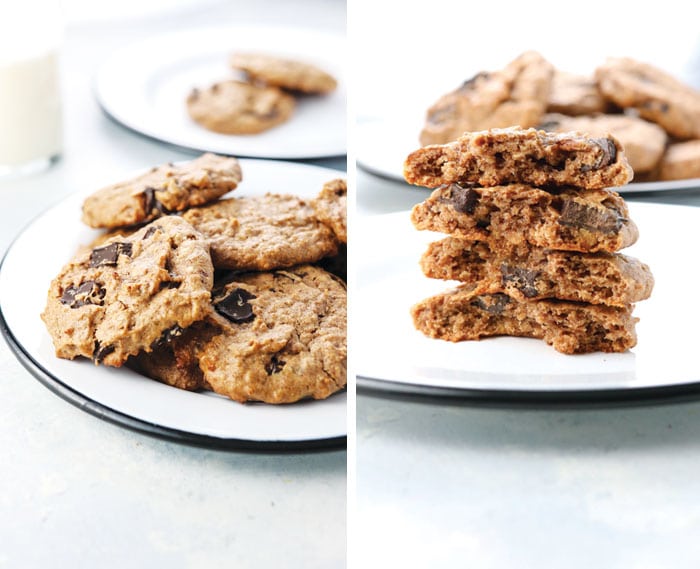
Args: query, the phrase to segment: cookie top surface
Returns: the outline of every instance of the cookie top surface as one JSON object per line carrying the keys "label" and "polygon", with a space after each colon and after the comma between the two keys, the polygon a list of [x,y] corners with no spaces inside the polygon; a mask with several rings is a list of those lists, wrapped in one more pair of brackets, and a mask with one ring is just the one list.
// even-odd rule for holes
{"label": "cookie top surface", "polygon": [[325,183],[319,194],[311,203],[318,219],[323,223],[330,227],[337,238],[342,243],[347,244],[347,182],[343,179],[336,179]]}
{"label": "cookie top surface", "polygon": [[629,58],[610,58],[594,72],[601,93],[608,99],[621,107],[635,109],[641,117],[656,123],[662,127],[671,135],[679,139],[700,138],[700,93],[669,74],[652,65]]}
{"label": "cookie top surface", "polygon": [[308,202],[296,196],[269,193],[264,195],[225,199],[208,206],[188,210],[183,217],[202,233],[210,244],[212,259],[216,268],[244,270],[268,270],[313,262],[337,252],[337,241],[331,229],[318,220],[313,209]]}
{"label": "cookie top surface", "polygon": [[150,350],[154,342],[203,318],[210,310],[210,292],[213,282],[213,269],[207,244],[189,223],[176,216],[166,216],[144,227],[128,238],[117,237],[96,248],[79,254],[65,266],[51,284],[42,318],[53,340],[57,356],[70,359],[80,355],[111,366],[120,366],[131,355]]}
{"label": "cookie top surface", "polygon": [[240,274],[213,295],[215,319],[222,332],[205,344],[199,353],[199,363],[205,380],[213,390],[238,401],[262,401],[270,403],[290,403],[305,398],[323,399],[346,386],[346,338],[346,290],[340,280],[319,268],[307,265],[301,265],[291,269],[269,272]]}
{"label": "cookie top surface", "polygon": [[188,96],[186,101],[188,113],[193,120],[209,130],[220,133],[242,135],[260,133],[285,122],[291,117],[296,105],[294,97],[273,86],[264,86],[233,80],[229,80],[216,83],[204,89],[193,89]]}
{"label": "cookie top surface", "polygon": [[337,86],[337,81],[332,75],[314,65],[294,59],[284,58],[262,53],[241,53],[233,53],[230,58],[230,65],[234,68],[244,71],[252,79],[269,85],[310,94],[323,94],[332,92]]}
{"label": "cookie top surface", "polygon": [[465,82],[462,86],[440,98],[427,112],[426,122],[420,135],[420,141],[422,145],[446,143],[456,139],[467,131],[477,131],[490,128],[500,128],[519,125],[525,128],[535,126],[540,120],[545,111],[553,72],[553,66],[536,52],[525,52],[499,71],[480,73]]}
{"label": "cookie top surface", "polygon": [[559,113],[571,116],[585,115],[605,112],[609,106],[607,101],[601,94],[593,77],[556,70],[554,73],[547,103],[547,112]]}
{"label": "cookie top surface", "polygon": [[82,209],[82,219],[87,225],[97,228],[113,228],[147,222],[172,212],[182,211],[190,207],[201,205],[212,201],[237,187],[242,178],[241,168],[237,158],[225,157],[207,153],[194,160],[180,164],[168,164],[156,167],[134,178],[108,186],[85,198]]}
{"label": "cookie top surface", "polygon": [[627,184],[632,178],[632,170],[618,141],[611,135],[593,138],[575,132],[565,133],[552,133],[532,128],[524,129],[515,127],[465,133],[455,141],[447,144],[426,146],[415,151],[408,156],[404,165],[404,177],[409,183],[432,188],[445,184],[455,183],[494,186],[512,183],[520,183],[538,186],[572,186],[584,189],[598,189]]}
{"label": "cookie top surface", "polygon": [[556,113],[551,113],[544,116],[541,124],[537,127],[546,131],[564,133],[574,131],[579,132],[591,137],[604,137],[611,134],[619,141],[623,148],[626,157],[634,172],[647,172],[652,170],[658,163],[666,147],[668,137],[665,131],[658,125],[633,115],[619,114],[602,114],[572,117]]}

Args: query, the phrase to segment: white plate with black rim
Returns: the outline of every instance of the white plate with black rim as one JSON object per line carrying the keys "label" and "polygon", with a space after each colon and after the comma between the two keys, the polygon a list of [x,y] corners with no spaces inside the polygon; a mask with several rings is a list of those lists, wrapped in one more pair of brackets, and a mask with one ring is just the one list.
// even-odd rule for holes
{"label": "white plate with black rim", "polygon": [[[375,120],[361,123],[357,127],[357,164],[366,171],[380,176],[398,181],[404,182],[403,171],[403,163],[409,154],[420,147],[418,138],[422,125],[416,122],[395,120]],[[614,189],[621,194],[628,194],[662,192],[672,192],[692,190],[700,190],[700,177],[681,180],[641,182],[634,182]]]}
{"label": "white plate with black rim", "polygon": [[[302,28],[266,26],[231,26],[188,30],[158,36],[121,48],[103,62],[96,75],[95,92],[99,103],[105,112],[119,123],[141,134],[185,149],[248,157],[288,159],[305,159],[344,155],[346,151],[346,86],[344,77],[345,39],[342,35]],[[331,94],[298,96],[295,111],[287,122],[259,134],[245,135],[230,135],[217,133],[204,128],[189,117],[186,107],[186,98],[193,88],[204,88],[220,80],[243,78],[227,64],[233,51],[254,51],[298,60],[319,66],[337,79],[338,87]]]}
{"label": "white plate with black rim", "polygon": [[700,304],[693,299],[692,287],[700,278],[700,266],[695,260],[700,208],[649,203],[629,203],[630,215],[640,228],[639,242],[623,252],[638,258],[650,266],[655,278],[655,286],[650,299],[637,303],[633,314],[640,319],[637,325],[638,344],[628,352],[615,354],[599,353],[565,356],[538,339],[499,337],[456,343],[428,338],[414,328],[409,311],[411,306],[424,298],[450,288],[458,283],[429,279],[422,274],[418,262],[428,243],[445,236],[414,229],[406,212],[363,218],[363,231],[355,236],[357,283],[352,302],[353,309],[352,349],[358,386],[382,392],[437,395],[515,402],[553,401],[620,400],[700,394],[700,360],[697,355],[697,324],[700,320]]}
{"label": "white plate with black rim", "polygon": [[[343,447],[346,440],[346,392],[337,393],[325,400],[301,402],[287,405],[241,404],[212,393],[183,391],[144,377],[129,369],[98,366],[87,360],[65,360],[55,357],[53,344],[39,316],[44,307],[50,282],[80,246],[91,242],[100,232],[87,228],[80,220],[82,199],[97,188],[70,196],[41,214],[24,229],[9,247],[0,267],[0,326],[11,348],[23,365],[48,388],[78,407],[103,419],[148,434],[185,443],[220,448],[289,451]],[[232,195],[258,195],[267,192],[283,191],[305,197],[314,197],[326,181],[345,176],[343,172],[309,165],[243,159],[241,163],[244,180]]]}

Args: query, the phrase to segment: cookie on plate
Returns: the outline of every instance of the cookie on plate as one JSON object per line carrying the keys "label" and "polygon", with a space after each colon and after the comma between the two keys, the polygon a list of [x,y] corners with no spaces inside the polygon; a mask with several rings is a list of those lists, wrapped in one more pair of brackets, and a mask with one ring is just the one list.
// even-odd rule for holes
{"label": "cookie on plate", "polygon": [[347,244],[347,185],[345,180],[341,179],[335,179],[326,183],[317,197],[310,202],[318,219],[332,229],[332,230],[339,242]]}
{"label": "cookie on plate", "polygon": [[681,139],[700,138],[700,93],[657,67],[627,57],[610,58],[594,72],[601,93],[608,99],[620,107],[635,109],[641,117],[660,125],[672,136]]}
{"label": "cookie on plate", "polygon": [[574,186],[581,189],[598,189],[614,186],[621,186],[632,180],[632,171],[619,142],[611,135],[594,138],[575,133],[551,133],[534,129],[506,128],[464,133],[455,141],[447,144],[426,146],[411,153],[406,159],[404,166],[404,177],[409,183],[431,188],[452,183],[491,186],[514,183],[520,183],[543,187],[556,186]]}
{"label": "cookie on plate", "polygon": [[241,168],[237,158],[225,157],[207,153],[194,160],[178,164],[168,164],[156,167],[134,178],[108,186],[85,198],[82,208],[82,221],[93,228],[114,228],[147,222],[172,212],[177,212],[213,201],[237,187],[242,178]]}
{"label": "cookie on plate", "polygon": [[204,89],[194,88],[187,97],[187,109],[191,118],[206,129],[219,133],[237,135],[258,134],[288,121],[292,115],[296,105],[294,97],[273,86],[256,85],[236,80],[226,80],[214,84]]}
{"label": "cookie on plate", "polygon": [[425,124],[420,135],[420,145],[441,144],[455,140],[465,132],[519,125],[525,128],[534,126],[539,123],[545,111],[553,72],[553,66],[538,53],[530,51],[524,53],[500,70],[492,72],[483,72],[466,81],[457,89],[443,96],[428,109]]}
{"label": "cookie on plate", "polygon": [[296,196],[270,193],[261,196],[249,196],[225,199],[205,207],[189,209],[183,216],[209,241],[214,266],[218,269],[253,270],[267,270],[314,262],[337,253],[338,242],[331,229],[318,220],[310,203]]}
{"label": "cookie on plate", "polygon": [[116,237],[100,247],[81,253],[66,265],[51,283],[45,308],[41,316],[52,338],[58,357],[69,359],[82,356],[110,366],[120,366],[131,356],[143,350],[150,351],[155,343],[204,318],[210,311],[210,293],[213,282],[213,269],[207,243],[193,227],[178,216],[166,216],[149,224],[127,238]]}
{"label": "cookie on plate", "polygon": [[667,181],[694,178],[700,177],[700,140],[688,140],[690,141],[677,142],[670,144],[661,159],[655,177],[659,180]]}
{"label": "cookie on plate", "polygon": [[572,131],[577,131],[593,137],[604,137],[611,134],[618,140],[624,149],[625,156],[635,173],[650,172],[656,167],[664,152],[668,139],[666,132],[658,125],[633,115],[617,114],[601,114],[589,116],[579,116],[573,117],[555,113],[549,113],[544,116],[538,128],[551,132],[564,133]]}
{"label": "cookie on plate", "polygon": [[634,243],[638,237],[638,229],[629,216],[627,205],[618,193],[605,189],[580,192],[570,188],[552,191],[519,184],[482,188],[452,184],[439,187],[423,202],[415,205],[410,218],[417,229],[439,232],[467,240],[488,241],[492,250],[510,256],[514,248],[529,246],[581,252],[616,251]]}
{"label": "cookie on plate", "polygon": [[654,279],[649,267],[635,258],[617,253],[584,253],[525,247],[517,254],[508,256],[492,251],[488,242],[470,241],[449,237],[430,244],[419,263],[426,277],[460,281],[471,284],[474,290],[480,293],[507,293],[510,297],[520,300],[552,298],[597,304],[624,306],[648,298],[652,292]]}
{"label": "cookie on plate", "polygon": [[638,319],[632,316],[632,306],[616,307],[604,305],[552,300],[521,301],[502,293],[492,294],[477,294],[467,284],[426,299],[413,306],[411,312],[415,327],[429,337],[455,342],[480,339],[485,337],[504,335],[543,339],[558,351],[567,354],[595,352],[624,352],[636,345],[635,325]]}
{"label": "cookie on plate", "polygon": [[307,264],[285,270],[239,274],[214,297],[215,321],[222,331],[203,345],[198,354],[199,364],[206,382],[214,391],[237,401],[263,401],[269,403],[290,403],[306,398],[323,399],[346,386],[347,345],[346,340],[346,288],[340,280],[319,268]]}
{"label": "cookie on plate", "polygon": [[610,105],[600,93],[593,77],[556,70],[553,75],[551,87],[547,102],[547,112],[558,113],[571,116],[586,115],[605,112]]}
{"label": "cookie on plate", "polygon": [[294,59],[259,53],[249,53],[237,52],[230,57],[230,64],[233,68],[244,71],[252,81],[309,94],[328,94],[337,88],[337,80],[330,74],[317,66]]}

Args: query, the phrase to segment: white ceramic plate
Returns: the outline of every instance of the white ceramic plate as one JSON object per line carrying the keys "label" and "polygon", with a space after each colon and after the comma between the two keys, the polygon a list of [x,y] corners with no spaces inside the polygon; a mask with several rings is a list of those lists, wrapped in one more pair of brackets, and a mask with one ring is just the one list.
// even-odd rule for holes
{"label": "white ceramic plate", "polygon": [[[117,51],[100,66],[96,79],[96,95],[103,109],[120,123],[144,135],[184,148],[239,156],[292,159],[313,158],[343,155],[346,151],[346,87],[344,79],[345,37],[314,30],[284,27],[247,26],[192,30],[154,37]],[[193,87],[205,87],[217,81],[240,76],[228,66],[229,55],[236,50],[255,51],[299,59],[319,66],[338,79],[338,88],[329,95],[299,97],[294,115],[286,123],[256,135],[228,135],[212,132],[195,123],[187,113],[185,99]]]}
{"label": "white ceramic plate", "polygon": [[[346,393],[338,393],[325,400],[301,402],[291,405],[240,404],[215,394],[182,391],[146,378],[128,369],[97,366],[86,360],[69,361],[56,358],[51,340],[39,316],[43,310],[50,281],[81,244],[88,244],[99,232],[88,228],[80,222],[81,206],[84,196],[96,188],[91,188],[86,192],[74,195],[37,217],[16,239],[6,253],[0,272],[0,306],[4,322],[3,331],[22,363],[46,385],[81,408],[111,421],[155,435],[193,443],[223,447],[293,449],[343,445],[346,437]],[[279,190],[307,197],[315,196],[325,181],[345,175],[338,171],[312,166],[271,161],[241,160],[244,180],[232,195],[255,195]]]}
{"label": "white ceramic plate", "polygon": [[640,259],[651,267],[656,282],[652,297],[636,305],[638,345],[629,352],[620,354],[563,355],[537,339],[500,337],[471,342],[452,343],[428,338],[414,329],[409,310],[412,305],[426,297],[452,287],[456,283],[429,279],[423,276],[417,263],[428,243],[445,236],[414,230],[408,212],[363,218],[362,230],[355,235],[358,282],[352,301],[354,321],[352,350],[359,386],[398,391],[518,397],[625,392],[631,394],[637,390],[688,386],[700,382],[697,327],[700,320],[700,305],[693,297],[694,284],[700,280],[700,265],[695,261],[700,208],[654,204],[629,203],[630,212],[640,231],[639,242],[624,252]]}
{"label": "white ceramic plate", "polygon": [[[403,172],[403,164],[408,154],[420,147],[418,137],[423,123],[412,123],[408,121],[378,120],[358,124],[357,129],[357,162],[360,167],[372,173],[395,180],[404,181]],[[621,194],[674,191],[700,188],[700,177],[691,179],[659,182],[633,182],[622,187],[614,189]]]}

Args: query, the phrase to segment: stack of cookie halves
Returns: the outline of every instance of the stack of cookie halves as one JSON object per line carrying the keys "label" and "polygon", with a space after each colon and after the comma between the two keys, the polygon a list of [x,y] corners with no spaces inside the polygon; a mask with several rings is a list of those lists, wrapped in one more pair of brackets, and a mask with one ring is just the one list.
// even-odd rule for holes
{"label": "stack of cookie halves", "polygon": [[625,185],[633,174],[619,143],[613,136],[591,138],[575,132],[557,134],[531,129],[510,128],[466,133],[453,143],[423,147],[407,157],[403,174],[409,183],[435,189],[428,199],[414,207],[411,220],[416,228],[449,234],[447,238],[430,244],[420,263],[427,277],[463,282],[457,288],[421,301],[411,309],[416,328],[430,337],[452,341],[475,340],[486,336],[508,335],[543,339],[561,353],[622,352],[636,345],[634,303],[650,296],[654,280],[647,264],[617,252],[637,241],[638,231],[621,196],[610,188]]}
{"label": "stack of cookie halves", "polygon": [[99,364],[117,367],[125,364],[152,378],[186,390],[207,389],[241,402],[289,403],[306,398],[323,399],[346,385],[346,288],[343,278],[346,231],[346,185],[344,179],[329,180],[313,200],[305,200],[295,195],[271,193],[223,197],[242,182],[241,166],[235,158],[206,154],[187,163],[162,165],[134,178],[98,190],[83,201],[83,220],[88,226],[110,230],[76,254],[51,283],[42,317],[60,358],[86,357]]}

